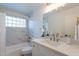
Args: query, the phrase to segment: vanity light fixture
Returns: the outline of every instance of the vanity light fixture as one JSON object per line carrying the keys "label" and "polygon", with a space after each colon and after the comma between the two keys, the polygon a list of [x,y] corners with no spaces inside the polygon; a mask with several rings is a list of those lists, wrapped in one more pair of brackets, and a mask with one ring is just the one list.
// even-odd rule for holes
{"label": "vanity light fixture", "polygon": [[65,3],[50,3],[52,4],[47,4],[46,9],[45,7],[45,12],[43,13],[47,13],[51,11],[56,9],[56,11],[58,7],[63,7],[67,4]]}

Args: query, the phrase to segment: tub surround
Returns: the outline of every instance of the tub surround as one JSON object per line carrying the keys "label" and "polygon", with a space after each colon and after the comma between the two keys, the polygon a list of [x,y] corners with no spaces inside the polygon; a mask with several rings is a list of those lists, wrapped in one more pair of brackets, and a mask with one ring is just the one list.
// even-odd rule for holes
{"label": "tub surround", "polygon": [[[59,56],[61,55],[62,56],[79,56],[79,45],[72,44],[68,45],[70,44],[64,44],[64,43],[61,45],[56,46],[49,44],[43,41],[45,40],[42,39],[35,39],[31,42],[33,42],[33,48],[35,44],[36,46],[36,44],[39,45],[40,45],[48,49],[51,49],[52,52],[53,50],[60,53]],[[40,48],[41,49],[38,49],[43,51],[41,52],[45,52]],[[35,52],[33,51],[32,51],[33,53]],[[39,51],[36,53],[38,53],[39,52],[40,53]],[[51,51],[46,52],[48,53],[49,52]],[[57,52],[57,54],[58,54],[58,53]],[[41,54],[41,55],[42,55],[43,54]],[[47,55],[48,55],[49,54],[47,54]]]}
{"label": "tub surround", "polygon": [[26,28],[14,27],[6,27],[6,46],[10,46],[14,45],[18,44],[16,45],[27,42],[28,36],[27,29]]}
{"label": "tub surround", "polygon": [[[25,50],[25,48],[25,47],[29,49],[30,43],[27,42],[19,44],[6,47],[6,56],[19,56],[24,53],[23,52],[22,50]],[[25,53],[28,54],[27,52],[29,52],[28,49],[26,53],[26,50]]]}

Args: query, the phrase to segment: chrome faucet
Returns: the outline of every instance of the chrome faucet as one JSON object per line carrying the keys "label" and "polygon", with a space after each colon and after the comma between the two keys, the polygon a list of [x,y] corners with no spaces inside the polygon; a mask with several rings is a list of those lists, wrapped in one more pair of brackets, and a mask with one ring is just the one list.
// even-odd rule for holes
{"label": "chrome faucet", "polygon": [[59,40],[59,33],[57,33],[56,36],[56,42],[59,42],[60,38]]}
{"label": "chrome faucet", "polygon": [[55,34],[53,34],[53,41],[55,41]]}
{"label": "chrome faucet", "polygon": [[52,34],[45,36],[48,38],[49,38],[50,41],[54,40],[52,41],[56,42],[59,42],[60,38],[59,37],[59,33],[55,33],[57,34]]}
{"label": "chrome faucet", "polygon": [[47,36],[51,42],[52,38],[51,35],[47,34]]}

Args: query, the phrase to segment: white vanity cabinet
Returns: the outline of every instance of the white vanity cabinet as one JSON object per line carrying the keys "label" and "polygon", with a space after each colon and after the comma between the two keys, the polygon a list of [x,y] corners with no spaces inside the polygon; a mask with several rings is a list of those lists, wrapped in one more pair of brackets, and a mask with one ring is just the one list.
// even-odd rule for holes
{"label": "white vanity cabinet", "polygon": [[32,45],[32,55],[35,56],[67,56],[57,51],[51,49],[40,44],[35,42],[33,42]]}

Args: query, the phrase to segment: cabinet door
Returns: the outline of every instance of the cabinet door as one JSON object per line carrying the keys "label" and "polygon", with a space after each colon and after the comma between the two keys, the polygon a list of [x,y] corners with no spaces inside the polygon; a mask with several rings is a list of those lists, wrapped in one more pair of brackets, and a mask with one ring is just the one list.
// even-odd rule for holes
{"label": "cabinet door", "polygon": [[63,54],[54,50],[48,48],[42,45],[35,43],[33,43],[32,48],[33,46],[32,55],[35,56],[67,56]]}
{"label": "cabinet door", "polygon": [[42,53],[41,53],[39,45],[35,43],[32,43],[32,55],[35,56],[42,56]]}

